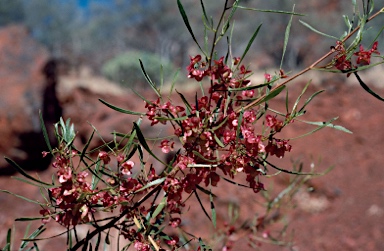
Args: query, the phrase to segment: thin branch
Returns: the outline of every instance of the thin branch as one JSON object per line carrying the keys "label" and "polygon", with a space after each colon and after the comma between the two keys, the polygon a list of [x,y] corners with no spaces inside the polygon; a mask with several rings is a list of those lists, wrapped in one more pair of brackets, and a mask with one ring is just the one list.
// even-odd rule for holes
{"label": "thin branch", "polygon": [[[282,86],[287,84],[298,77],[309,71],[314,68],[314,67],[334,53],[335,50],[332,47],[329,52],[328,52],[317,60],[312,64],[298,73],[291,77],[287,79],[270,90],[270,92],[274,91]],[[237,114],[241,112],[242,109],[247,110],[251,108],[257,104],[264,98],[265,98],[266,94],[264,94],[257,99],[253,101],[247,105],[243,107],[239,108],[235,111]],[[341,42],[343,43],[346,41],[354,34],[359,30],[361,26],[359,25],[344,38]],[[383,8],[377,12],[370,17],[366,22],[369,22],[380,14],[384,12],[384,8]]]}

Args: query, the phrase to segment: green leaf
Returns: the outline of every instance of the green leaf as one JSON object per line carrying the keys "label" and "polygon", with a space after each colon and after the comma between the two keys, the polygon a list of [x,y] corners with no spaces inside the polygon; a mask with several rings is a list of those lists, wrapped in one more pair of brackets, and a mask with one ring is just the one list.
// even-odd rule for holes
{"label": "green leaf", "polygon": [[168,97],[169,98],[170,98],[173,92],[175,84],[176,84],[176,81],[178,77],[178,75],[180,72],[180,67],[176,72],[173,77],[171,86],[170,91]]}
{"label": "green leaf", "polygon": [[38,236],[46,230],[47,229],[43,227],[46,225],[43,224],[30,235],[29,234],[28,238],[24,239],[23,240],[22,242],[19,250],[21,250],[25,248],[28,244],[31,240],[32,241]]}
{"label": "green leaf", "polygon": [[323,174],[315,173],[306,173],[302,172],[292,171],[285,169],[280,168],[269,162],[264,159],[263,162],[264,162],[275,169],[282,172],[290,174],[299,175],[307,175],[318,176]]}
{"label": "green leaf", "polygon": [[176,89],[177,94],[178,93],[186,107],[188,111],[187,114],[191,114],[192,108],[189,103],[181,92],[180,94]]}
{"label": "green leaf", "polygon": [[[288,43],[290,32],[290,30],[293,18],[293,15],[291,15],[290,19],[286,28],[284,42],[283,51],[280,65],[280,69],[282,69],[283,62],[286,50],[287,45]],[[293,12],[295,6],[294,4],[292,11]]]}
{"label": "green leaf", "polygon": [[[95,251],[98,250],[99,250],[99,248],[101,237],[101,232],[98,232],[96,243],[94,251],[95,249]],[[91,251],[93,250],[91,249],[90,249]]]}
{"label": "green leaf", "polygon": [[200,250],[207,251],[211,251],[212,249],[210,246],[205,244],[201,238],[197,239],[199,240]]}
{"label": "green leaf", "polygon": [[298,104],[301,99],[302,95],[303,96],[311,82],[310,80],[305,86],[296,100],[293,106],[292,110],[292,114],[295,114],[297,109]]}
{"label": "green leaf", "polygon": [[301,20],[298,21],[308,28],[316,33],[318,33],[320,35],[336,40],[338,40],[340,39],[336,37],[331,35],[326,34],[317,30],[311,26],[307,23]]}
{"label": "green leaf", "polygon": [[238,88],[228,88],[228,91],[238,91],[251,90],[260,88],[270,85],[278,80],[278,78],[277,78],[273,80],[272,80],[269,82],[267,82],[262,84],[249,86]]}
{"label": "green leaf", "polygon": [[87,142],[84,147],[80,155],[80,162],[84,162],[85,164],[84,158],[87,150],[90,144],[95,132],[95,130],[93,130],[93,131]]}
{"label": "green leaf", "polygon": [[154,219],[155,219],[160,212],[162,212],[162,211],[166,205],[167,204],[166,199],[167,201],[167,197],[166,196],[164,197],[163,198],[159,204],[156,208],[151,218]]}
{"label": "green leaf", "polygon": [[72,124],[70,124],[70,118],[67,119],[65,123],[62,117],[60,119],[60,122],[55,124],[55,128],[57,133],[59,134],[59,129],[58,125],[60,125],[61,131],[61,136],[63,140],[67,143],[65,148],[67,148],[72,145],[76,135],[76,133],[74,129],[74,125]]}
{"label": "green leaf", "polygon": [[363,89],[376,98],[381,101],[384,101],[384,98],[383,98],[377,94],[373,91],[365,84],[357,73],[358,72],[354,72],[354,74],[358,80]]}
{"label": "green leaf", "polygon": [[13,193],[7,190],[0,189],[0,192],[3,192],[14,196],[24,200],[28,202],[29,202],[43,206],[45,205],[45,204],[38,201],[32,200],[23,196]]}
{"label": "green leaf", "polygon": [[7,157],[4,157],[7,162],[21,174],[27,178],[36,182],[42,185],[50,187],[53,187],[53,185],[46,183],[35,178],[26,173],[19,165],[12,160]]}
{"label": "green leaf", "polygon": [[27,179],[21,178],[23,177],[11,176],[11,178],[25,183],[28,184],[32,185],[33,186],[47,188],[51,188],[56,186],[54,185],[46,185],[38,183],[38,184]]}
{"label": "green leaf", "polygon": [[110,238],[109,237],[111,228],[109,228],[107,234],[105,238],[105,243],[108,245],[110,245]]}
{"label": "green leaf", "polygon": [[[136,136],[136,130],[133,128],[130,136],[127,143],[124,147],[124,149],[129,150],[131,150],[131,148],[134,143],[136,144],[136,142],[134,142],[134,140]],[[140,125],[142,120],[140,117],[137,121],[137,125]]]}
{"label": "green leaf", "polygon": [[205,158],[203,155],[196,151],[192,151],[192,153],[202,160],[207,161],[205,162],[216,163],[217,161],[218,160],[213,160]]}
{"label": "green leaf", "polygon": [[147,81],[151,87],[155,92],[158,97],[161,97],[161,95],[157,89],[156,86],[150,78],[148,74],[146,72],[143,64],[140,58],[139,60],[141,69],[144,76]]}
{"label": "green leaf", "polygon": [[214,138],[216,142],[220,147],[224,148],[225,147],[224,143],[220,140],[216,134],[214,132]]}
{"label": "green leaf", "polygon": [[201,51],[205,54],[204,52],[197,41],[197,40],[193,32],[191,27],[187,16],[183,6],[180,1],[181,0],[177,0],[177,3],[179,11],[183,19],[184,23],[186,26],[194,41]]}
{"label": "green leaf", "polygon": [[221,36],[223,36],[226,32],[228,29],[230,25],[230,22],[235,12],[236,12],[239,0],[235,0],[231,8],[231,11],[225,23],[223,24],[222,29]]}
{"label": "green leaf", "polygon": [[[348,133],[352,134],[353,132],[349,130],[344,127],[339,125],[335,125],[331,123],[327,124],[326,127],[328,127],[338,130]],[[296,119],[296,120],[307,124],[319,126],[323,126],[324,124],[324,122],[314,122],[302,120]]]}
{"label": "green leaf", "polygon": [[3,251],[11,251],[12,237],[12,231],[10,227],[7,232],[6,242],[6,246],[1,250]]}
{"label": "green leaf", "polygon": [[163,89],[164,83],[164,71],[162,63],[160,66],[160,83],[159,92],[161,93]]}
{"label": "green leaf", "polygon": [[34,242],[33,245],[34,245],[32,249],[31,250],[34,248],[36,251],[40,251],[40,249],[38,247],[36,242]]}
{"label": "green leaf", "polygon": [[253,34],[250,40],[247,45],[245,50],[242,55],[240,59],[240,61],[237,66],[238,68],[241,64],[241,63],[249,50],[256,37],[257,36],[262,25],[261,23],[257,28],[255,32]]}
{"label": "green leaf", "polygon": [[99,101],[108,107],[116,111],[127,114],[134,115],[145,115],[145,113],[136,112],[127,110],[125,109],[119,108],[101,99],[99,99]]}
{"label": "green leaf", "polygon": [[246,10],[248,10],[260,12],[274,13],[279,14],[285,14],[297,16],[305,16],[307,15],[299,13],[286,11],[276,10],[268,10],[253,8],[246,7],[242,6],[238,6],[238,8]]}
{"label": "green leaf", "polygon": [[273,90],[263,98],[259,101],[254,104],[253,106],[256,106],[262,103],[269,101],[269,100],[274,98],[275,97],[284,89],[285,89],[285,85],[283,85]]}
{"label": "green leaf", "polygon": [[53,154],[52,151],[52,149],[49,138],[46,127],[45,126],[41,110],[39,110],[39,113],[40,123],[43,134],[46,144],[51,154]]}
{"label": "green leaf", "polygon": [[201,8],[202,6],[203,16],[204,18],[206,23],[209,23],[209,21],[205,8],[203,1],[204,0],[200,0]]}
{"label": "green leaf", "polygon": [[216,197],[218,196],[214,194],[209,190],[205,189],[199,185],[196,185],[196,189],[197,189],[206,194],[210,196],[213,195],[211,196]]}
{"label": "green leaf", "polygon": [[300,108],[299,113],[302,113],[303,112],[305,107],[309,104],[314,97],[323,92],[324,92],[324,90],[320,90],[318,91],[313,94],[305,101],[304,105]]}
{"label": "green leaf", "polygon": [[153,186],[161,184],[165,181],[166,177],[162,177],[164,178],[160,178],[155,180],[148,183],[144,186],[134,192],[139,192]]}
{"label": "green leaf", "polygon": [[94,172],[95,174],[92,176],[91,187],[92,190],[96,189],[97,185],[100,180],[101,177],[99,177],[99,172],[101,165],[101,161],[98,161],[96,164]]}
{"label": "green leaf", "polygon": [[[212,222],[215,229],[217,227],[216,220],[216,212],[215,205],[214,205],[212,193],[210,193],[210,200],[211,210]],[[210,190],[211,192],[211,189]]]}
{"label": "green leaf", "polygon": [[[325,127],[329,127],[328,126],[335,128],[334,127],[331,123],[337,119],[339,117],[336,117],[326,122],[310,122],[312,123],[316,123],[314,124],[319,126],[318,127],[311,131],[296,137],[292,138],[291,139],[291,140],[301,138],[309,135],[312,134],[317,131]],[[338,128],[340,128],[339,126]]]}
{"label": "green leaf", "polygon": [[154,119],[161,121],[183,121],[189,118],[187,117],[189,116],[184,116],[182,117],[175,117],[171,118],[165,117],[154,117]]}
{"label": "green leaf", "polygon": [[155,155],[151,150],[147,144],[145,139],[141,131],[139,126],[134,122],[134,126],[138,139],[140,143],[147,152],[157,160],[164,165],[167,166],[167,164],[166,164]]}
{"label": "green leaf", "polygon": [[237,122],[236,138],[239,139],[241,134],[241,128],[242,122],[244,111],[244,109],[242,108],[238,117]]}
{"label": "green leaf", "polygon": [[199,196],[198,195],[197,191],[195,189],[194,193],[204,213],[211,222],[211,219],[209,215],[203,205],[201,201]]}
{"label": "green leaf", "polygon": [[19,222],[26,221],[32,221],[45,219],[48,218],[43,216],[39,216],[37,217],[24,217],[16,218],[15,221],[21,221]]}

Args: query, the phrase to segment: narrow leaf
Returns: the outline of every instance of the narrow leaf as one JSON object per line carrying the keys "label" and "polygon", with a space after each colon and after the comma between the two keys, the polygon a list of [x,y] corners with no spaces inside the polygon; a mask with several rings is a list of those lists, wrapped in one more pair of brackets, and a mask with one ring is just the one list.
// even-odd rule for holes
{"label": "narrow leaf", "polygon": [[147,152],[157,160],[164,165],[166,165],[163,161],[158,158],[151,150],[146,142],[146,141],[143,135],[139,126],[134,122],[134,126],[138,139],[140,143]]}
{"label": "narrow leaf", "polygon": [[199,197],[197,192],[195,190],[194,193],[202,209],[204,213],[211,222],[211,219],[209,215],[203,205]]}
{"label": "narrow leaf", "polygon": [[318,91],[313,94],[305,101],[304,105],[300,108],[299,113],[303,112],[304,108],[309,104],[314,97],[323,92],[324,92],[324,90],[320,90]]}
{"label": "narrow leaf", "polygon": [[176,89],[177,94],[178,93],[186,107],[188,111],[188,114],[190,114],[192,110],[192,107],[191,106],[182,93],[179,93]]}
{"label": "narrow leaf", "polygon": [[277,170],[285,173],[297,175],[306,175],[319,176],[323,174],[320,173],[306,173],[302,172],[292,171],[285,169],[280,168],[269,162],[265,160],[263,160],[265,163]]}
{"label": "narrow leaf", "polygon": [[2,192],[15,196],[28,202],[29,202],[43,206],[45,205],[45,204],[38,201],[33,200],[17,194],[11,192],[6,190],[0,189],[0,192]]}
{"label": "narrow leaf", "polygon": [[309,135],[312,134],[321,129],[328,126],[329,125],[338,118],[336,117],[330,120],[331,121],[323,122],[316,122],[319,123],[319,126],[313,130],[311,131],[296,137],[292,138],[291,139],[291,140],[301,138]]}
{"label": "narrow leaf", "polygon": [[275,97],[285,88],[285,85],[283,85],[273,90],[267,95],[259,101],[254,104],[253,106],[256,106],[262,103],[266,102]]}
{"label": "narrow leaf", "polygon": [[12,231],[10,227],[7,232],[6,242],[7,242],[5,247],[1,250],[4,251],[11,251],[11,246],[12,242],[11,244],[12,238]]}
{"label": "narrow leaf", "polygon": [[241,109],[240,114],[237,120],[237,127],[236,134],[236,138],[239,139],[241,135],[241,128],[242,122],[244,111],[244,109]]}
{"label": "narrow leaf", "polygon": [[[286,28],[284,42],[283,51],[280,65],[280,69],[282,69],[283,62],[286,50],[287,45],[289,40],[290,30],[293,18],[293,15],[291,15],[290,19]],[[292,12],[294,11],[294,9],[295,5],[294,4]]]}
{"label": "narrow leaf", "polygon": [[292,111],[293,114],[296,113],[296,110],[299,102],[306,91],[309,85],[310,85],[310,80],[305,86],[296,100],[293,106]]}
{"label": "narrow leaf", "polygon": [[163,198],[159,204],[156,208],[151,218],[154,219],[156,218],[159,213],[163,210],[167,203],[166,204],[167,197],[163,197]]}
{"label": "narrow leaf", "polygon": [[94,190],[97,186],[98,183],[100,179],[99,175],[99,171],[101,166],[101,161],[98,161],[96,164],[94,172],[95,173],[92,177],[91,185],[91,189]]}
{"label": "narrow leaf", "polygon": [[139,60],[141,69],[144,76],[147,81],[151,87],[155,92],[158,97],[161,97],[161,95],[157,89],[156,86],[150,78],[146,71],[145,70],[144,66],[140,58]]}
{"label": "narrow leaf", "polygon": [[206,23],[209,23],[209,21],[205,8],[203,1],[204,0],[200,0],[201,5],[203,13],[204,18]]}
{"label": "narrow leaf", "polygon": [[177,0],[177,4],[179,9],[179,11],[183,19],[184,23],[186,26],[194,41],[200,49],[203,53],[204,52],[197,41],[191,27],[187,16],[183,6],[180,1],[181,0]]}
{"label": "narrow leaf", "polygon": [[241,63],[249,50],[256,37],[259,32],[260,29],[262,25],[261,23],[257,28],[253,35],[252,36],[246,47],[246,48],[241,57],[237,67],[240,67],[238,66],[242,64]]}
{"label": "narrow leaf", "polygon": [[[99,250],[99,248],[101,237],[101,232],[98,232],[97,240],[96,243],[94,251],[95,249],[95,251],[98,250]],[[93,250],[91,249],[90,249],[91,251]]]}
{"label": "narrow leaf", "polygon": [[161,184],[165,181],[166,177],[162,177],[164,178],[160,178],[155,180],[148,183],[144,186],[137,190],[135,190],[135,192],[139,192],[153,186]]}
{"label": "narrow leaf", "polygon": [[143,113],[131,111],[125,109],[119,108],[101,99],[99,99],[99,101],[108,107],[119,112],[132,115],[146,115]]}
{"label": "narrow leaf", "polygon": [[32,221],[45,219],[48,217],[40,216],[38,217],[26,217],[16,218],[15,221],[21,221],[19,222],[24,221]]}
{"label": "narrow leaf", "polygon": [[80,155],[80,161],[85,161],[83,160],[87,150],[90,144],[95,132],[95,130],[93,130],[92,133],[84,147]]}
{"label": "narrow leaf", "polygon": [[12,160],[7,157],[4,157],[7,162],[13,167],[21,174],[27,178],[34,181],[39,183],[43,185],[50,186],[50,187],[53,185],[44,182],[33,177],[28,174],[16,163]]}
{"label": "narrow leaf", "polygon": [[33,240],[47,229],[43,227],[46,225],[42,225],[37,229],[30,235],[29,236],[27,239],[23,239],[22,244],[21,242],[20,250],[25,248],[28,244],[29,242]]}
{"label": "narrow leaf", "polygon": [[268,10],[253,8],[246,7],[242,6],[238,6],[239,9],[249,10],[253,11],[262,12],[272,13],[281,14],[285,14],[297,16],[305,16],[307,15],[299,13],[286,11],[276,10]]}
{"label": "narrow leaf", "polygon": [[[349,130],[344,127],[339,125],[335,125],[331,123],[327,124],[326,127],[328,127],[338,130],[348,133],[352,134],[353,132]],[[314,122],[302,120],[298,120],[297,118],[298,121],[309,124],[319,126],[323,126],[324,124],[324,122]]]}
{"label": "narrow leaf", "polygon": [[216,210],[214,205],[212,193],[210,193],[210,198],[211,210],[212,222],[215,229],[217,225],[216,222]]}
{"label": "narrow leaf", "polygon": [[239,0],[235,0],[231,8],[231,11],[225,23],[223,24],[222,29],[221,36],[223,36],[226,32],[228,29],[230,25],[230,22],[233,16],[237,9],[238,3]]}
{"label": "narrow leaf", "polygon": [[107,234],[105,238],[105,243],[108,245],[110,245],[110,238],[109,237],[111,228],[109,228]]}
{"label": "narrow leaf", "polygon": [[308,28],[316,33],[318,33],[320,35],[336,40],[338,40],[340,39],[336,37],[331,35],[326,34],[317,30],[311,26],[307,23],[301,20],[298,21]]}
{"label": "narrow leaf", "polygon": [[199,185],[196,185],[196,188],[206,194],[210,196],[213,195],[211,196],[216,197],[218,196],[214,194],[210,191],[204,188]]}
{"label": "narrow leaf", "polygon": [[359,82],[363,89],[376,98],[381,101],[384,101],[384,98],[383,98],[377,94],[373,91],[365,84],[357,73],[358,72],[354,72],[354,74]]}
{"label": "narrow leaf", "polygon": [[178,75],[180,72],[180,67],[176,72],[173,77],[171,86],[170,91],[168,97],[169,99],[170,97],[171,96],[175,86],[178,76]]}
{"label": "narrow leaf", "polygon": [[41,110],[39,110],[39,113],[40,123],[43,134],[46,144],[51,154],[53,154],[52,151],[52,149],[49,138],[46,127],[45,126]]}
{"label": "narrow leaf", "polygon": [[251,90],[260,88],[270,85],[278,80],[278,78],[275,79],[270,81],[271,82],[262,83],[264,84],[254,85],[238,88],[228,88],[228,91],[238,91]]}
{"label": "narrow leaf", "polygon": [[51,188],[56,186],[54,185],[46,185],[38,183],[33,182],[28,179],[27,179],[20,177],[16,176],[12,176],[11,178],[25,183],[34,186],[41,188],[41,187],[46,188]]}
{"label": "narrow leaf", "polygon": [[205,158],[202,154],[196,151],[192,151],[192,153],[202,160],[207,161],[205,162],[216,163],[217,161],[218,160],[213,160]]}
{"label": "narrow leaf", "polygon": [[216,142],[220,147],[224,148],[225,147],[224,143],[220,140],[216,134],[214,134],[214,138]]}
{"label": "narrow leaf", "polygon": [[161,121],[182,121],[188,119],[188,116],[185,116],[181,117],[175,117],[171,118],[165,117],[154,117],[154,119]]}

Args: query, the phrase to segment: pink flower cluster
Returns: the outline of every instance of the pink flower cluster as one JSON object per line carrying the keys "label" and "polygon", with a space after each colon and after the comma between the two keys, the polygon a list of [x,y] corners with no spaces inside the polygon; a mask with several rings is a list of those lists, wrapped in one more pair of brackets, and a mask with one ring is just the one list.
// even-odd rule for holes
{"label": "pink flower cluster", "polygon": [[[276,139],[273,135],[281,131],[285,123],[270,115],[266,115],[266,125],[272,129],[269,135],[257,134],[255,130],[258,112],[257,110],[247,110],[240,114],[236,112],[236,107],[253,97],[255,93],[252,88],[247,88],[252,84],[247,78],[251,72],[243,65],[238,66],[238,70],[233,71],[229,66],[224,63],[224,57],[213,61],[213,65],[209,66],[206,62],[202,62],[202,57],[198,55],[190,58],[190,63],[187,69],[189,78],[193,78],[197,81],[201,81],[206,77],[211,80],[210,95],[198,98],[187,110],[171,105],[169,101],[162,105],[159,99],[146,105],[147,109],[147,117],[153,125],[160,121],[170,121],[174,128],[175,135],[179,138],[182,145],[182,151],[177,155],[172,167],[183,171],[188,168],[188,172],[182,177],[168,177],[163,189],[168,193],[168,203],[181,206],[182,192],[191,193],[202,183],[206,186],[216,186],[221,178],[217,170],[221,170],[222,174],[233,178],[236,173],[246,173],[246,180],[251,188],[256,192],[264,189],[259,177],[261,173],[259,169],[262,162],[262,157],[267,154],[274,155],[280,158],[284,156],[284,152],[292,150],[287,140]],[[167,139],[162,141],[160,146],[165,154],[170,152],[175,144]],[[271,81],[271,75],[265,74],[266,81]],[[240,60],[237,57],[234,62],[235,66]]]}
{"label": "pink flower cluster", "polygon": [[[348,58],[347,54],[348,54],[343,43],[339,41],[337,41],[336,46],[334,48],[337,53],[334,58],[334,62],[335,60],[334,66],[339,70],[344,71],[348,71],[352,69],[357,68],[357,66],[352,65],[352,62],[350,58]],[[353,55],[357,57],[356,62],[357,65],[369,65],[371,61],[371,57],[373,53],[379,55],[380,55],[379,51],[377,50],[378,42],[378,41],[374,42],[372,48],[369,50],[364,50],[364,48],[361,44],[358,52],[353,53]]]}

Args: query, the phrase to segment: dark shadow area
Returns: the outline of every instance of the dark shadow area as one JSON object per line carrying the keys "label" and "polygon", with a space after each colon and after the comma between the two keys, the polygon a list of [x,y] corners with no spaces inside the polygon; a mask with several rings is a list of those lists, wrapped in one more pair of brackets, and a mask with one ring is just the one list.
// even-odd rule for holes
{"label": "dark shadow area", "polygon": [[[48,134],[51,145],[54,149],[57,145],[57,141],[54,132],[54,124],[58,122],[62,116],[63,110],[57,95],[58,76],[67,63],[64,60],[51,58],[53,59],[48,60],[42,69],[42,73],[45,77],[44,90],[42,94],[42,105],[41,109],[43,118]],[[19,139],[20,144],[17,149],[21,153],[19,157],[13,157],[12,160],[14,161],[25,170],[37,170],[41,171],[48,168],[52,160],[52,156],[48,155],[43,158],[42,153],[44,151],[49,151],[41,129],[38,131],[30,131],[16,135]],[[7,168],[2,168],[0,171],[0,175],[9,175],[14,174],[16,170],[11,166]],[[40,116],[37,113],[36,116]]]}

